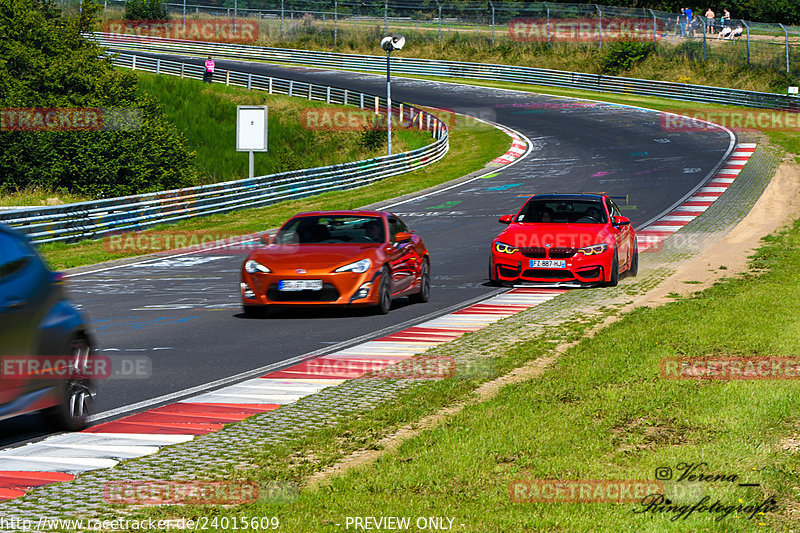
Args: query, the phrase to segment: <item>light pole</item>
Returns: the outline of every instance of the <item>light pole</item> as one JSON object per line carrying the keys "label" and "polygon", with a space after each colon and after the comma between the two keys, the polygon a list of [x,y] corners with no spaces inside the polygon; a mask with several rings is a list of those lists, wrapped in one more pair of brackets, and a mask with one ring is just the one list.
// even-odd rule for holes
{"label": "light pole", "polygon": [[387,135],[388,155],[392,155],[391,134],[392,108],[390,80],[390,55],[392,51],[402,49],[405,43],[405,38],[400,34],[392,34],[394,35],[384,37],[381,41],[381,46],[387,53]]}

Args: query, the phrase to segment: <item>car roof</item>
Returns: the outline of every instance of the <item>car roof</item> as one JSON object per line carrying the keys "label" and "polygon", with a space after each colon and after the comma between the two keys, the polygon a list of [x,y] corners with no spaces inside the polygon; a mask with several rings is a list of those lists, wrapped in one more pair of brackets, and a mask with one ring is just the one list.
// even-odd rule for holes
{"label": "car roof", "polygon": [[385,214],[388,215],[389,213],[383,211],[361,210],[337,210],[335,211],[315,211],[298,213],[290,218],[310,216],[381,216]]}
{"label": "car roof", "polygon": [[601,202],[605,195],[593,193],[548,193],[546,194],[541,194],[533,195],[530,199],[543,200],[587,200]]}

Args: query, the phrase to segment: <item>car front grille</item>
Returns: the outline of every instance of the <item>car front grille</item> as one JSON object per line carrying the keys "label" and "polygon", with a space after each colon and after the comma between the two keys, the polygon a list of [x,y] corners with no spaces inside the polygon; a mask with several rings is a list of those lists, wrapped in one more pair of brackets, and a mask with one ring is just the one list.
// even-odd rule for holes
{"label": "car front grille", "polygon": [[278,290],[277,284],[272,284],[267,292],[267,297],[270,301],[277,302],[328,302],[337,300],[340,296],[337,289],[334,285],[325,283],[321,290],[283,291]]}

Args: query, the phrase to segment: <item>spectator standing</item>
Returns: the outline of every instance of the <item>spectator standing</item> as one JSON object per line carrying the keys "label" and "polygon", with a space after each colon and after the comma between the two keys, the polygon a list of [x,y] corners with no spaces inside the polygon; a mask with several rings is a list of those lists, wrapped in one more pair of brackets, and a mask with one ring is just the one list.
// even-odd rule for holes
{"label": "spectator standing", "polygon": [[723,9],[723,14],[721,18],[721,25],[722,27],[726,27],[730,26],[730,20],[731,16],[730,12],[726,9]]}
{"label": "spectator standing", "polygon": [[205,62],[204,78],[203,81],[208,83],[212,83],[212,79],[215,68],[215,63],[211,56],[208,56],[208,58]]}
{"label": "spectator standing", "polygon": [[687,32],[689,36],[693,36],[693,29],[692,24],[694,20],[693,11],[689,7],[685,7],[684,11],[686,19],[686,24]]}
{"label": "spectator standing", "polygon": [[681,14],[679,17],[679,27],[680,37],[685,37],[686,35],[687,22],[686,8],[681,8]]}
{"label": "spectator standing", "polygon": [[707,32],[713,34],[715,33],[714,28],[715,13],[709,7],[705,13]]}

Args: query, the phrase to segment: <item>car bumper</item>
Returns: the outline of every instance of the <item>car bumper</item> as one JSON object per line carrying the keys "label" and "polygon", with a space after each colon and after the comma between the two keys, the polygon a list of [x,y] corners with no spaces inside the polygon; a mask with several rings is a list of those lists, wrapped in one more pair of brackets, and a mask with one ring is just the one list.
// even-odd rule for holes
{"label": "car bumper", "polygon": [[[240,287],[243,305],[252,306],[339,306],[343,305],[354,306],[367,306],[377,304],[379,288],[377,283],[380,271],[375,269],[360,274],[351,272],[299,275],[277,273],[263,274],[250,274],[243,271]],[[322,280],[322,290],[281,291],[279,285],[280,280]]]}
{"label": "car bumper", "polygon": [[[609,281],[611,261],[610,254],[606,253],[595,256],[583,256],[579,254],[564,260],[564,268],[533,268],[530,264],[531,259],[518,253],[499,257],[494,253],[491,259],[490,270],[492,281],[510,283],[562,283],[566,282],[595,283]],[[599,255],[608,256],[601,259]]]}

